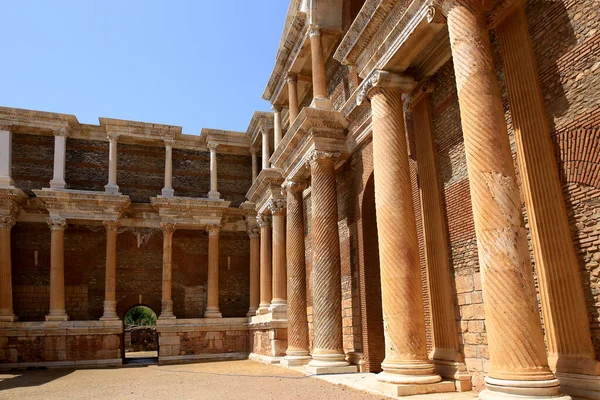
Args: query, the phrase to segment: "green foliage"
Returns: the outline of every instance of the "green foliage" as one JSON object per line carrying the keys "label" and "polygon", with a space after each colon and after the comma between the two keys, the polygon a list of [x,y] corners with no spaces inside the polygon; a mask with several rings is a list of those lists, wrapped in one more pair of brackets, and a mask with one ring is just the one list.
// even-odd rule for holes
{"label": "green foliage", "polygon": [[129,325],[141,326],[145,326],[156,325],[157,316],[149,307],[143,306],[136,306],[131,308],[130,308],[125,317],[125,323]]}

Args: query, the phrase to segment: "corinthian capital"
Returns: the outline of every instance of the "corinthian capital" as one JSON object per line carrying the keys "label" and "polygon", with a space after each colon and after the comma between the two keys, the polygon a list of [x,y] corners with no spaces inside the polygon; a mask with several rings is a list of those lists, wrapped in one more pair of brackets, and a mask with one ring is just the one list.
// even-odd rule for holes
{"label": "corinthian capital", "polygon": [[164,234],[168,233],[169,234],[174,232],[176,228],[176,224],[173,222],[162,222],[161,221],[160,226]]}
{"label": "corinthian capital", "polygon": [[268,204],[268,207],[273,215],[286,213],[285,212],[286,206],[286,200],[282,199],[271,199]]}
{"label": "corinthian capital", "polygon": [[207,225],[206,228],[207,233],[208,231],[209,236],[219,236],[221,228],[221,226],[219,225]]}
{"label": "corinthian capital", "polygon": [[5,216],[0,216],[0,229],[10,229],[14,226],[16,222],[16,218],[12,215],[3,215]]}
{"label": "corinthian capital", "polygon": [[322,162],[336,162],[338,158],[342,155],[338,152],[332,152],[316,150],[313,150],[306,156],[304,160],[306,167],[311,168],[313,163]]}
{"label": "corinthian capital", "polygon": [[260,214],[256,216],[257,222],[261,227],[266,226],[271,226],[272,221],[272,217],[269,215],[264,214]]}
{"label": "corinthian capital", "polygon": [[107,231],[112,231],[116,232],[120,227],[121,226],[121,222],[117,220],[106,220],[104,221],[103,222],[103,226],[104,225]]}
{"label": "corinthian capital", "polygon": [[207,148],[211,151],[216,151],[217,147],[218,149],[219,144],[217,143],[207,143]]}
{"label": "corinthian capital", "polygon": [[282,185],[282,194],[286,192],[295,193],[304,191],[308,186],[308,182],[299,180],[291,180],[287,179]]}
{"label": "corinthian capital", "polygon": [[51,216],[46,219],[49,226],[51,230],[63,230],[67,227],[67,222],[65,218],[61,217],[53,216]]}
{"label": "corinthian capital", "polygon": [[381,70],[373,70],[367,77],[360,86],[357,98],[357,106],[362,104],[376,94],[383,88],[393,88],[398,89],[404,92],[409,92],[414,88],[415,82],[413,77],[406,75],[400,75]]}
{"label": "corinthian capital", "polygon": [[309,28],[309,35],[310,37],[317,36],[321,36],[321,30],[320,26],[316,25],[310,25]]}

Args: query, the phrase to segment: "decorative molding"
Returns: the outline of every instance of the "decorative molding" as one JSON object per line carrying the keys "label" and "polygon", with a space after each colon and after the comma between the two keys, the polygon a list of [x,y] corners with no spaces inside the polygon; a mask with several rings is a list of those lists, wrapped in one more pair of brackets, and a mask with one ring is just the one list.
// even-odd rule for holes
{"label": "decorative molding", "polygon": [[11,229],[16,223],[16,217],[12,215],[0,215],[0,229]]}
{"label": "decorative molding", "polygon": [[267,226],[271,226],[272,221],[272,217],[270,215],[264,214],[258,214],[256,218],[258,223],[260,227]]}
{"label": "decorative molding", "polygon": [[272,215],[281,214],[285,213],[287,203],[285,199],[270,199],[267,205],[272,214]]}
{"label": "decorative molding", "polygon": [[205,228],[209,235],[210,236],[219,236],[221,230],[221,226],[219,225],[207,225],[206,228]]}
{"label": "decorative molding", "polygon": [[100,221],[120,219],[125,210],[131,204],[130,197],[123,195],[115,195],[99,192],[95,193],[91,192],[62,190],[42,189],[43,190],[33,190],[36,196],[42,203],[50,214],[50,216],[73,220],[93,220]]}
{"label": "decorative molding", "polygon": [[162,231],[163,231],[163,234],[172,234],[176,229],[176,224],[173,222],[160,222],[160,226]]}
{"label": "decorative molding", "polygon": [[3,121],[0,121],[0,131],[6,131],[10,132],[12,131],[12,127],[13,125],[11,123]]}
{"label": "decorative molding", "polygon": [[420,82],[417,86],[410,94],[408,97],[410,102],[413,106],[426,97],[425,95],[433,92],[434,88],[434,83],[427,79]]}
{"label": "decorative molding", "polygon": [[321,36],[321,30],[320,26],[311,24],[308,29],[309,35],[311,38],[315,36]]}
{"label": "decorative molding", "polygon": [[120,137],[120,133],[112,132],[107,132],[107,139],[108,139],[110,143],[110,141],[118,141],[119,135]]}
{"label": "decorative molding", "polygon": [[304,160],[305,164],[307,168],[311,168],[311,164],[324,161],[334,162],[334,164],[341,155],[341,153],[337,152],[333,152],[314,150],[307,154]]}
{"label": "decorative molding", "polygon": [[299,180],[293,180],[287,179],[282,185],[282,193],[288,191],[293,193],[298,192],[303,192],[307,187],[308,189],[308,183],[307,181]]}
{"label": "decorative molding", "polygon": [[165,145],[166,146],[173,146],[176,140],[173,138],[165,138],[164,140],[163,138]]}
{"label": "decorative molding", "polygon": [[415,82],[413,77],[406,75],[400,75],[381,70],[374,70],[367,77],[359,87],[356,101],[357,105],[361,105],[368,99],[373,96],[372,90],[379,88],[396,88],[406,92],[408,92],[414,88]]}
{"label": "decorative molding", "polygon": [[55,216],[51,216],[46,218],[46,220],[49,226],[52,231],[64,231],[67,225],[67,222],[65,218]]}
{"label": "decorative molding", "polygon": [[255,225],[254,225],[247,227],[247,233],[250,239],[251,238],[256,238],[260,236],[260,230],[259,226]]}
{"label": "decorative molding", "polygon": [[118,220],[106,220],[104,221],[103,222],[103,226],[104,225],[108,233],[109,230],[110,231],[116,232],[121,226],[121,222]]}
{"label": "decorative molding", "polygon": [[446,24],[446,18],[443,13],[440,5],[439,1],[433,0],[429,0],[428,3],[426,17],[428,23],[435,23]]}
{"label": "decorative molding", "polygon": [[67,128],[60,128],[53,131],[54,136],[70,137],[69,136],[69,132]]}

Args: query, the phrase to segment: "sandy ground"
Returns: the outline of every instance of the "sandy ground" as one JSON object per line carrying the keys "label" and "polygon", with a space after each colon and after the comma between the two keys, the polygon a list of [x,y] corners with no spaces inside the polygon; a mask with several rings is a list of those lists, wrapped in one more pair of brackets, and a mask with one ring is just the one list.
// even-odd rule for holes
{"label": "sandy ground", "polygon": [[235,399],[278,399],[347,400],[358,399],[367,400],[384,399],[384,396],[371,394],[303,375],[295,371],[245,360],[167,366],[142,366],[108,369],[56,369],[32,371],[13,371],[9,373],[0,373],[0,399],[167,399],[171,400],[184,399],[230,400]]}

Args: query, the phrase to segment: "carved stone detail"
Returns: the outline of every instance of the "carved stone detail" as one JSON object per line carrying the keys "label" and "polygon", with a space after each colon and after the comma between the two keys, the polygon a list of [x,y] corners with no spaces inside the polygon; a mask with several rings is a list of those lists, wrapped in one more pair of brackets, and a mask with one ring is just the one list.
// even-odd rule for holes
{"label": "carved stone detail", "polygon": [[264,226],[271,226],[272,221],[272,217],[270,215],[264,214],[260,214],[262,215],[257,215],[256,220],[257,218],[257,222],[261,227]]}
{"label": "carved stone detail", "polygon": [[361,105],[367,100],[375,94],[374,88],[375,89],[383,87],[390,88],[398,88],[405,92],[412,90],[415,84],[414,78],[406,75],[400,75],[381,70],[375,70],[369,74],[362,83],[357,96],[357,105]]}
{"label": "carved stone detail", "polygon": [[8,215],[10,216],[0,216],[0,229],[11,229],[16,223],[16,219],[14,216]]}
{"label": "carved stone detail", "polygon": [[176,228],[176,224],[173,222],[161,222],[160,224],[161,230],[162,228],[163,233],[172,233],[174,232]]}
{"label": "carved stone detail", "polygon": [[321,36],[321,30],[320,26],[316,25],[310,25],[308,31],[309,31],[309,35],[311,38],[315,36]]}
{"label": "carved stone detail", "polygon": [[46,218],[46,220],[51,230],[63,230],[67,227],[67,222],[65,218],[55,216],[51,216]]}
{"label": "carved stone detail", "polygon": [[206,228],[207,233],[208,231],[209,236],[219,236],[221,230],[221,226],[219,225],[207,225]]}
{"label": "carved stone detail", "polygon": [[117,220],[107,220],[103,221],[103,225],[104,225],[107,231],[118,231],[118,230],[121,226],[121,222]]}
{"label": "carved stone detail", "polygon": [[273,215],[277,214],[281,214],[285,213],[286,207],[286,203],[285,199],[270,199],[268,205],[269,209]]}

